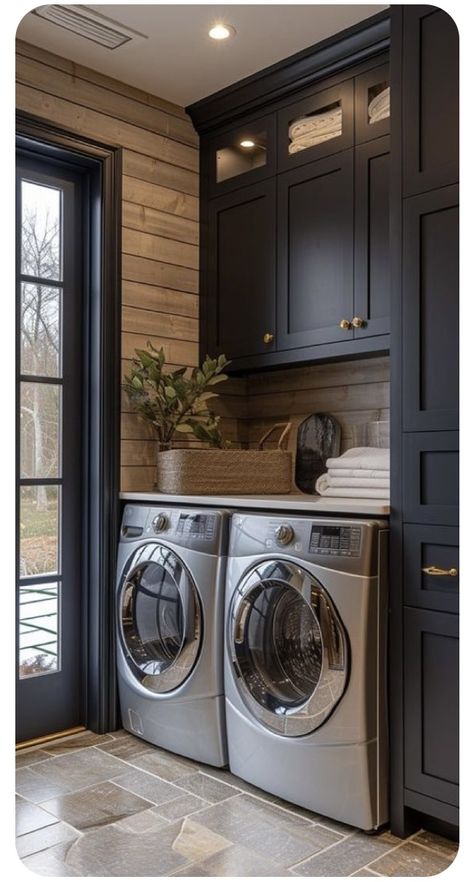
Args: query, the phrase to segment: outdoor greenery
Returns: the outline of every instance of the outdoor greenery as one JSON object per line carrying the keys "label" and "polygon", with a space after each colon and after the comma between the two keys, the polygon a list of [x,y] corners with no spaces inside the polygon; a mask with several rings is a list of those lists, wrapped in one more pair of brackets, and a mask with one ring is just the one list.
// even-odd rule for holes
{"label": "outdoor greenery", "polygon": [[221,354],[216,360],[207,356],[200,369],[195,367],[189,375],[186,367],[165,373],[165,354],[162,348],[158,350],[148,341],[146,350],[135,350],[136,354],[130,374],[126,375],[123,386],[133,406],[144,419],[152,424],[156,432],[161,449],[170,448],[176,433],[193,435],[197,440],[208,443],[211,447],[226,448],[231,444],[223,439],[219,425],[220,418],[211,411],[208,406],[209,401],[217,396],[212,387],[226,380],[227,376],[223,371],[230,362]]}

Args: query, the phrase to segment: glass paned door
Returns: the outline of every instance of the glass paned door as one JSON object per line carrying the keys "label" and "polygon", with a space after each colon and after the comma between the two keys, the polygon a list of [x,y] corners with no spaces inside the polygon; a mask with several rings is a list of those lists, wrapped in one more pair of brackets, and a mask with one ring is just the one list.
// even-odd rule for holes
{"label": "glass paned door", "polygon": [[82,236],[82,199],[80,175],[62,165],[20,155],[17,162],[17,469],[17,682],[17,741],[23,741],[82,724],[81,651],[81,579],[82,365],[83,300],[81,275],[84,256]]}

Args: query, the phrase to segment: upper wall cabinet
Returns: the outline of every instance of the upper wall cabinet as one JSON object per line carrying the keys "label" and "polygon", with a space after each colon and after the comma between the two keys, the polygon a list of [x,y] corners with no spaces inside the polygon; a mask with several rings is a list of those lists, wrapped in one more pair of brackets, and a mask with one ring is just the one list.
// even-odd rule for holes
{"label": "upper wall cabinet", "polygon": [[267,178],[275,173],[276,157],[275,130],[275,115],[271,114],[255,121],[240,125],[211,140],[207,145],[209,194],[213,196],[233,190]]}
{"label": "upper wall cabinet", "polygon": [[403,20],[403,148],[403,196],[409,196],[454,183],[458,181],[459,123],[458,71],[459,61],[458,33],[455,23],[446,12],[439,8],[430,6],[405,6]]}
{"label": "upper wall cabinet", "polygon": [[354,137],[353,112],[353,80],[350,79],[330,89],[323,89],[310,96],[298,101],[279,111],[277,127],[278,135],[278,171],[285,171],[334,153],[339,152],[353,145]]}
{"label": "upper wall cabinet", "polygon": [[386,64],[362,74],[355,78],[355,138],[356,144],[365,142],[389,134],[390,130],[390,96],[389,65]]}

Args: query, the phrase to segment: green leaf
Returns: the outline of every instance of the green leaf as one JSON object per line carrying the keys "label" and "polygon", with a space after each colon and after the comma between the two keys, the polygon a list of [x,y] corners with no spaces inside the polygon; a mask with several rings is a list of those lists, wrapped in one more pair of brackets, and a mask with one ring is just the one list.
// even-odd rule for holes
{"label": "green leaf", "polygon": [[193,432],[193,428],[190,424],[184,423],[178,423],[175,427],[175,431],[182,433],[191,433]]}
{"label": "green leaf", "polygon": [[227,375],[219,374],[209,379],[207,385],[214,385],[218,383],[222,382],[228,379]]}

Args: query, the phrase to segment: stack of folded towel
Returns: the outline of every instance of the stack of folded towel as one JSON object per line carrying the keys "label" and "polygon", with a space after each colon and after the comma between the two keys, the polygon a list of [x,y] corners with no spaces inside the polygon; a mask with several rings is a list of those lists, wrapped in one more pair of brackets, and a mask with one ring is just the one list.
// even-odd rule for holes
{"label": "stack of folded towel", "polygon": [[369,124],[373,124],[390,116],[390,87],[387,87],[374,97],[369,103],[368,108]]}
{"label": "stack of folded towel", "polygon": [[390,492],[390,479],[389,448],[360,447],[350,449],[337,458],[329,458],[326,463],[328,471],[316,480],[316,491],[321,495],[329,497],[378,498],[388,499]]}
{"label": "stack of folded towel", "polygon": [[316,145],[333,138],[342,135],[342,108],[339,106],[330,110],[295,120],[289,127],[289,153],[292,154]]}

